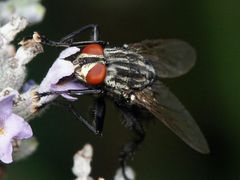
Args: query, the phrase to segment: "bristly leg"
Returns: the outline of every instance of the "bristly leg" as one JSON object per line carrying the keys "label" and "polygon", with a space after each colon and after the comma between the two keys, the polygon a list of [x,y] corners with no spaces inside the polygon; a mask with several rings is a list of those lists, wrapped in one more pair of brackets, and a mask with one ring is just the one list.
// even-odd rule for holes
{"label": "bristly leg", "polygon": [[54,95],[59,95],[66,94],[72,96],[84,95],[91,94],[101,94],[102,92],[102,90],[98,89],[86,89],[76,90],[72,89],[74,90],[68,89],[70,90],[60,91],[51,91],[39,93],[37,93],[38,97],[41,98],[45,96]]}
{"label": "bristly leg", "polygon": [[73,43],[73,39],[77,37],[77,36],[90,29],[92,29],[90,40],[94,41],[98,41],[99,39],[99,28],[97,24],[89,24],[85,26],[84,26],[77,30],[67,35],[60,40],[60,42],[67,42],[72,41]]}
{"label": "bristly leg", "polygon": [[91,131],[95,134],[98,135],[102,135],[103,127],[104,123],[105,109],[105,102],[104,97],[100,96],[96,98],[94,104],[92,108],[93,108],[94,114],[92,118],[91,116],[93,124],[91,123],[81,116],[79,112],[77,110],[73,105],[74,104],[70,103],[67,105],[67,107],[80,122],[81,122]]}
{"label": "bristly leg", "polygon": [[94,123],[90,123],[84,118],[83,118],[71,102],[61,103],[60,102],[56,103],[53,103],[51,104],[60,105],[64,107],[65,107],[79,120],[91,131],[95,134],[97,135],[101,135],[102,133],[104,123],[105,111],[105,103],[104,96],[100,93],[103,93],[102,90],[94,89],[85,89],[81,90],[77,90],[57,91],[52,91],[48,92],[38,93],[38,98],[41,98],[45,96],[53,95],[58,94],[56,95],[67,94],[71,96],[76,96],[90,94],[97,94],[100,96],[96,97],[95,96],[94,103],[92,109],[92,117],[91,115],[92,121]]}
{"label": "bristly leg", "polygon": [[98,133],[99,134],[101,135],[103,130],[105,115],[105,100],[103,96],[100,96],[96,98],[95,97],[93,105],[91,109],[91,113],[93,121],[95,122],[96,130]]}
{"label": "bristly leg", "polygon": [[[69,46],[83,47],[89,44],[99,44],[103,46],[104,46],[108,43],[99,39],[99,30],[98,25],[92,24],[90,24],[85,26],[71,33],[64,37],[59,41],[54,41],[49,39],[45,36],[44,35],[40,35],[40,33],[35,33],[36,36],[34,37],[38,37],[38,38],[42,44],[50,46],[59,47],[71,47]],[[90,29],[92,29],[92,31],[90,36],[90,40],[86,41],[74,41],[75,38],[81,34]]]}
{"label": "bristly leg", "polygon": [[[83,117],[82,117],[75,107],[72,102],[69,102],[56,100],[54,101],[49,103],[48,105],[50,104],[56,106],[58,106],[64,108],[68,110],[81,122],[92,132],[97,135],[100,135],[96,132],[98,132],[95,127],[95,126],[90,123]],[[41,108],[45,108],[43,107],[47,104],[45,104],[40,107]]]}
{"label": "bristly leg", "polygon": [[79,112],[77,110],[73,105],[74,104],[70,103],[68,104],[68,108],[78,120],[79,120],[91,131],[95,134],[98,135],[102,135],[103,126],[104,124],[105,108],[105,104],[104,97],[101,96],[96,98],[93,106],[94,110],[94,114],[91,121],[95,123],[91,123],[81,116]]}
{"label": "bristly leg", "polygon": [[145,137],[145,132],[141,122],[135,117],[135,115],[129,112],[124,108],[121,108],[122,113],[125,121],[125,126],[126,124],[127,128],[131,130],[135,133],[136,137],[129,142],[124,145],[120,153],[119,158],[120,164],[122,168],[122,172],[125,179],[128,180],[130,179],[127,176],[125,171],[126,167],[127,161],[134,156],[135,152],[136,152],[143,141]]}
{"label": "bristly leg", "polygon": [[38,35],[40,36],[39,38],[41,39],[40,42],[41,43],[44,45],[56,47],[73,47],[73,46],[81,48],[81,47],[85,47],[86,45],[93,44],[99,44],[103,46],[104,46],[108,43],[107,42],[100,40],[95,41],[93,40],[86,41],[70,42],[61,42],[55,41],[48,39],[46,36],[42,35]]}
{"label": "bristly leg", "polygon": [[80,113],[78,113],[77,109],[72,105],[74,104],[70,104],[69,103],[68,108],[77,119],[81,122],[92,132],[96,135],[99,135],[99,133],[94,125],[90,124],[87,120],[80,115]]}

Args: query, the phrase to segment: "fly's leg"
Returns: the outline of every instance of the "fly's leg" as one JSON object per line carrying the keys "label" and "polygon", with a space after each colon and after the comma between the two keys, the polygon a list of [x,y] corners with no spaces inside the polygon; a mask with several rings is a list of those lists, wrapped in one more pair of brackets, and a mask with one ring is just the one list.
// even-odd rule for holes
{"label": "fly's leg", "polygon": [[94,24],[91,24],[84,26],[77,30],[69,34],[61,39],[60,42],[65,42],[74,41],[72,40],[80,34],[90,29],[92,29],[92,31],[91,35],[90,40],[94,41],[98,41],[99,39],[99,29],[98,25]]}
{"label": "fly's leg", "polygon": [[45,96],[53,95],[57,95],[66,94],[72,96],[82,95],[91,94],[98,94],[102,93],[102,90],[96,89],[83,89],[81,90],[74,90],[58,91],[51,91],[47,92],[37,93],[38,98],[41,98]]}
{"label": "fly's leg", "polygon": [[70,111],[70,113],[71,111],[73,115],[79,120],[81,121],[79,122],[81,122],[91,131],[95,134],[98,135],[98,134],[94,126],[92,125],[79,114],[76,109],[73,105],[74,104],[70,104],[67,106]]}
{"label": "fly's leg", "polygon": [[68,108],[78,120],[83,123],[86,127],[96,135],[102,135],[103,126],[104,122],[105,110],[105,103],[103,97],[96,99],[96,102],[94,106],[95,110],[95,114],[93,118],[93,122],[97,123],[96,124],[96,125],[91,124],[91,123],[81,116],[73,105],[74,104],[70,104],[69,103]]}
{"label": "fly's leg", "polygon": [[136,138],[129,142],[124,145],[120,153],[119,158],[120,164],[122,168],[122,172],[125,179],[128,180],[129,180],[126,173],[126,167],[128,159],[132,158],[139,147],[140,145],[143,141],[145,137],[145,133],[144,131],[138,132],[134,127],[134,131],[136,134],[137,135]]}
{"label": "fly's leg", "polygon": [[98,44],[104,46],[105,46],[109,43],[101,40],[96,40],[98,41],[89,40],[91,41],[84,41],[74,42],[70,44],[70,46],[83,47],[84,47],[89,44]]}
{"label": "fly's leg", "polygon": [[94,112],[91,117],[92,118],[92,122],[94,122],[95,123],[91,123],[83,117],[82,117],[78,111],[72,103],[59,101],[55,102],[51,102],[52,105],[60,106],[66,108],[81,122],[92,132],[96,135],[102,135],[103,125],[104,125],[105,107],[105,103],[103,95],[98,97],[93,100],[95,101],[93,105],[92,109]]}
{"label": "fly's leg", "polygon": [[126,122],[125,123],[128,129],[132,130],[136,135],[136,137],[132,140],[124,145],[120,153],[119,158],[120,164],[122,168],[122,172],[125,179],[128,180],[130,180],[129,179],[126,174],[126,167],[128,159],[132,158],[139,147],[143,141],[145,137],[145,132],[141,122],[137,120],[135,116],[133,114],[122,109],[123,117]]}
{"label": "fly's leg", "polygon": [[[105,104],[104,97],[101,96],[96,98],[92,109],[92,117],[93,121],[95,124],[95,126],[90,123],[81,116],[73,105],[74,104],[69,103],[64,105],[66,107],[72,112],[75,117],[79,120],[91,131],[95,134],[97,135],[101,135],[102,133],[104,121],[105,111]],[[71,96],[81,95],[92,94],[98,94],[102,93],[102,90],[94,89],[84,89],[82,90],[76,90],[58,91],[54,91],[39,93],[37,94],[39,99],[42,97],[51,95],[55,95],[55,94],[59,95],[63,94],[67,94]]]}
{"label": "fly's leg", "polygon": [[101,96],[96,99],[95,100],[95,101],[92,108],[92,113],[93,117],[92,117],[95,123],[96,123],[95,128],[96,126],[96,132],[101,135],[103,130],[105,115],[105,102],[104,97]]}
{"label": "fly's leg", "polygon": [[[38,39],[40,39],[40,42],[45,45],[59,47],[68,47],[72,46],[83,47],[89,44],[95,43],[98,44],[105,46],[107,43],[104,41],[99,40],[99,30],[98,25],[94,24],[88,24],[90,25],[83,26],[83,27],[64,37],[58,42],[59,41],[54,41],[50,40],[43,35],[39,35],[41,34],[37,33]],[[74,38],[75,38],[80,34],[90,29],[91,29],[92,29],[92,31],[91,36],[89,41],[80,41],[74,42]]]}
{"label": "fly's leg", "polygon": [[58,47],[66,47],[64,48],[73,46],[80,47],[78,48],[84,47],[89,44],[99,44],[103,46],[104,46],[108,43],[107,42],[100,40],[95,41],[93,40],[87,41],[71,42],[63,42],[59,41],[61,42],[51,40],[47,38],[45,37],[47,36],[42,35],[38,35],[40,40],[40,44],[41,43],[44,45]]}

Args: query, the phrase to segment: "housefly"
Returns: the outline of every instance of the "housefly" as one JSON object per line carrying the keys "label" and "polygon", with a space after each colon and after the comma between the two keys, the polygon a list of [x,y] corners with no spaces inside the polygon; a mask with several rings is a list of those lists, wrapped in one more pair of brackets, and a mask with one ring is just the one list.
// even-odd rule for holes
{"label": "housefly", "polygon": [[[136,133],[136,138],[124,146],[120,154],[120,162],[124,168],[126,161],[132,156],[145,136],[144,128],[142,123],[146,120],[146,116],[158,119],[187,144],[192,148],[197,151],[204,154],[209,153],[209,150],[207,142],[199,127],[190,114],[177,98],[168,89],[161,81],[161,79],[178,77],[186,73],[193,67],[196,57],[195,50],[187,43],[183,41],[175,39],[161,39],[147,40],[118,47],[112,47],[106,42],[99,40],[98,26],[90,24],[68,35],[57,42],[48,39],[44,36],[38,34],[42,44],[51,46],[62,47],[70,47],[74,46],[82,48],[79,52],[64,59],[71,61],[75,66],[74,77],[84,84],[95,94],[99,94],[94,104],[94,113],[93,117],[94,123],[89,123],[78,113],[74,107],[71,107],[73,114],[80,120],[92,131],[97,134],[101,134],[103,126],[105,107],[104,99],[106,96],[111,98],[120,110],[124,121],[127,127]],[[91,40],[87,41],[75,41],[76,37],[84,31],[92,28],[92,33]],[[67,92],[72,95],[75,92],[70,90]],[[45,93],[46,96],[52,93]]]}

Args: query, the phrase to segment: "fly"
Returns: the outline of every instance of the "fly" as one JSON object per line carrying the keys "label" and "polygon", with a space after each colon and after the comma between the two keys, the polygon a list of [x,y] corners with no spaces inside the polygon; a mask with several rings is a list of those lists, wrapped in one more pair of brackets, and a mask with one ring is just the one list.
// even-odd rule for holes
{"label": "fly", "polygon": [[[96,134],[101,134],[103,129],[105,109],[104,99],[106,96],[111,98],[119,109],[127,127],[136,133],[136,138],[132,141],[124,145],[120,155],[120,162],[124,170],[127,160],[132,156],[144,139],[145,133],[143,123],[148,118],[156,118],[164,124],[181,139],[192,148],[197,151],[205,154],[209,153],[209,148],[206,140],[199,127],[190,114],[177,98],[168,89],[161,81],[161,79],[178,77],[186,73],[192,68],[195,63],[196,57],[195,50],[187,43],[183,41],[175,39],[164,39],[146,40],[141,42],[124,45],[121,47],[112,47],[106,42],[99,40],[98,25],[90,24],[70,34],[63,38],[58,42],[49,40],[44,36],[38,35],[42,44],[51,46],[62,47],[69,47],[74,46],[82,48],[80,52],[64,59],[71,61],[75,66],[74,76],[79,80],[79,83],[84,83],[95,94],[99,94],[93,106],[93,116],[94,124],[88,122],[77,112],[75,107],[71,107],[73,114],[80,120],[92,131]],[[92,29],[92,38],[88,41],[74,41],[77,36],[88,29]],[[72,96],[75,91],[68,91]],[[74,93],[78,96],[79,91]]]}

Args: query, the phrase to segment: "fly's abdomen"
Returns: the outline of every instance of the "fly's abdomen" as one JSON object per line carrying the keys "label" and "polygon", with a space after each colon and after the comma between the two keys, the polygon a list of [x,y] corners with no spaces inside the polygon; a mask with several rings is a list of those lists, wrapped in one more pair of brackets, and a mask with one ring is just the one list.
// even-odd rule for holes
{"label": "fly's abdomen", "polygon": [[116,93],[120,93],[125,92],[133,90],[140,90],[151,84],[154,79],[155,75],[155,73],[154,69],[151,64],[147,63],[142,56],[134,52],[128,50],[115,48],[105,48],[104,55],[106,61],[107,67],[107,75],[105,79],[105,84],[107,89],[111,89]]}

